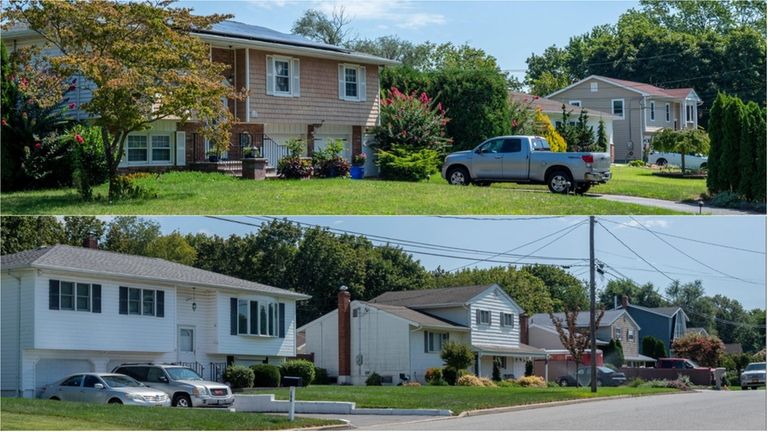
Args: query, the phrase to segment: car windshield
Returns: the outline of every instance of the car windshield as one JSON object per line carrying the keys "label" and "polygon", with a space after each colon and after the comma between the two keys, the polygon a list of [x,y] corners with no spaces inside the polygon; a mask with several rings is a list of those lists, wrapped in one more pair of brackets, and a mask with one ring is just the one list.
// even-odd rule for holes
{"label": "car windshield", "polygon": [[166,370],[173,380],[203,380],[203,378],[199,376],[196,372],[190,369],[186,368],[167,368]]}
{"label": "car windshield", "polygon": [[697,363],[691,360],[687,360],[694,368],[698,368],[700,366]]}
{"label": "car windshield", "polygon": [[597,367],[597,369],[605,373],[611,373],[615,372],[614,370],[608,367],[600,366],[602,367]]}
{"label": "car windshield", "polygon": [[548,143],[544,138],[536,137],[531,140],[534,151],[550,151],[550,148]]}
{"label": "car windshield", "polygon": [[104,375],[100,377],[110,388],[129,387],[143,387],[143,384],[127,376],[119,375]]}
{"label": "car windshield", "polygon": [[748,365],[745,369],[745,371],[755,371],[760,370],[765,371],[766,369],[766,363],[753,363]]}

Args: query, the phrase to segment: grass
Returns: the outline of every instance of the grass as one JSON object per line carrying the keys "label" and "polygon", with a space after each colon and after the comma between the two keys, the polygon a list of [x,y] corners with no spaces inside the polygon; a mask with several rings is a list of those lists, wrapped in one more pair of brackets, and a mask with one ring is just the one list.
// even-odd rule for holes
{"label": "grass", "polygon": [[[268,214],[279,215],[302,214],[517,214],[575,215],[596,214],[676,214],[671,210],[579,196],[569,196],[523,191],[508,185],[495,185],[489,188],[451,186],[438,177],[419,183],[370,180],[330,179],[249,181],[213,173],[185,172],[175,172],[137,180],[138,184],[151,188],[158,194],[158,198],[126,200],[110,204],[103,199],[92,202],[81,202],[73,188],[51,190],[29,191],[2,194],[0,198],[3,214],[27,215],[31,214],[80,215],[129,214],[139,215],[236,214]],[[620,177],[605,187],[617,189],[614,193],[643,192],[643,184],[657,184],[666,199],[677,189],[676,179],[658,179],[628,171],[619,170],[617,176],[643,179],[632,180],[633,186],[622,189]],[[108,186],[102,185],[95,189],[97,194],[106,195]]]}
{"label": "grass", "polygon": [[2,398],[0,408],[0,429],[5,430],[263,430],[286,429],[341,424],[337,421],[306,418],[298,418],[292,423],[284,416],[249,413],[233,413],[227,411],[204,409],[157,408],[111,405],[100,405],[44,400],[9,398]]}
{"label": "grass", "polygon": [[[594,394],[587,389],[571,387],[562,388],[558,387],[539,388],[505,387],[494,388],[438,386],[407,387],[395,386],[369,387],[327,386],[319,385],[298,389],[296,393],[297,400],[315,400],[356,402],[358,408],[416,408],[449,409],[455,414],[469,410],[521,405],[548,402],[611,396],[629,395],[633,396],[677,392],[673,389],[655,388],[602,387]],[[274,393],[277,399],[288,399],[287,389],[275,389],[273,390],[253,390],[248,393]]]}
{"label": "grass", "polygon": [[[652,174],[659,170],[642,167],[631,167],[624,165],[613,165],[611,171],[613,176],[612,180],[604,184],[594,186],[590,189],[590,193],[634,196],[675,201],[698,200],[702,194],[707,194],[706,179],[678,178],[660,177]],[[522,188],[529,189],[534,189],[543,191],[547,190],[546,186],[538,185],[496,184],[491,188],[518,189]]]}

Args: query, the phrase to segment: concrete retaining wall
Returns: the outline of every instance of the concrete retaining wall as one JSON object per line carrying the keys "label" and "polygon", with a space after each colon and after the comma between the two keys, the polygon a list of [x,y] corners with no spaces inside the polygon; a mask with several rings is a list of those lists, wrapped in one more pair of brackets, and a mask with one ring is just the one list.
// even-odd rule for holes
{"label": "concrete retaining wall", "polygon": [[[416,415],[439,416],[449,416],[453,414],[450,410],[426,409],[356,408],[355,402],[323,401],[297,401],[295,403],[295,412],[305,414],[357,414],[380,415]],[[233,408],[239,412],[262,412],[285,413],[289,412],[289,400],[275,400],[274,394],[256,395],[246,395],[236,394]]]}

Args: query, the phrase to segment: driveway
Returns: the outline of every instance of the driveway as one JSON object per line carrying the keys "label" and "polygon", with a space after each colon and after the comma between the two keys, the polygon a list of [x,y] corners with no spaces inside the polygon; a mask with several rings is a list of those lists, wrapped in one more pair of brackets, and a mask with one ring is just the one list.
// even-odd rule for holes
{"label": "driveway", "polygon": [[369,430],[606,430],[710,430],[766,430],[766,389],[755,391],[703,391],[665,395],[596,401],[542,408],[534,408],[504,413],[436,419],[410,418],[391,418],[368,416],[359,420],[347,415],[353,427]]}
{"label": "driveway", "polygon": [[[658,207],[675,211],[696,214],[700,214],[700,209],[698,205],[694,204],[657,199],[630,196],[606,194],[585,194],[588,196],[606,200],[627,203],[649,206]],[[715,207],[706,205],[701,208],[701,214],[720,215],[754,215],[759,213],[748,211]]]}

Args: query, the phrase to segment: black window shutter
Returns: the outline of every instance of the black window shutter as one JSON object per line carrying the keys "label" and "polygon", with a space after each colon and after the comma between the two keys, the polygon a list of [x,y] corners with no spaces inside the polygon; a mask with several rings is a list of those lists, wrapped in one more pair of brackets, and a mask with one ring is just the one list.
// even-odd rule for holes
{"label": "black window shutter", "polygon": [[258,325],[259,321],[258,316],[258,301],[250,301],[250,311],[249,334],[258,334]]}
{"label": "black window shutter", "polygon": [[159,317],[164,317],[164,291],[160,290],[156,290],[156,316]]}
{"label": "black window shutter", "polygon": [[285,318],[285,303],[279,303],[279,329],[278,327],[279,332],[278,334],[280,338],[285,338],[286,333]]}
{"label": "black window shutter", "polygon": [[230,298],[230,335],[237,335],[238,313],[238,302],[237,298]]}
{"label": "black window shutter", "polygon": [[92,297],[92,304],[91,311],[94,313],[101,313],[101,285],[97,284],[93,284],[91,287]]}
{"label": "black window shutter", "polygon": [[476,310],[476,322],[477,324],[481,324],[481,310]]}
{"label": "black window shutter", "polygon": [[53,310],[57,310],[60,308],[59,299],[59,287],[60,281],[51,279],[49,282],[49,309]]}
{"label": "black window shutter", "polygon": [[120,286],[119,289],[119,314],[128,314],[128,288]]}
{"label": "black window shutter", "polygon": [[427,353],[429,352],[428,336],[428,332],[425,331],[424,334],[424,352]]}

